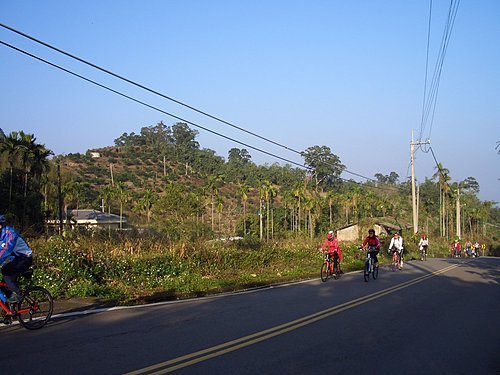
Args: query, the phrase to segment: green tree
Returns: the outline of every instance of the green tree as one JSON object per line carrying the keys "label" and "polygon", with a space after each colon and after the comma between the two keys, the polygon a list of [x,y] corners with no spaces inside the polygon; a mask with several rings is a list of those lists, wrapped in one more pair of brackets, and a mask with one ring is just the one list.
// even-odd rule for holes
{"label": "green tree", "polygon": [[244,235],[247,235],[247,222],[246,224],[247,218],[247,208],[248,194],[252,188],[249,186],[245,184],[241,184],[240,183],[238,192],[242,202],[243,208],[243,221]]}
{"label": "green tree", "polygon": [[224,176],[222,175],[210,175],[207,182],[207,191],[208,189],[210,195],[211,211],[211,226],[212,232],[214,229],[214,214],[216,196],[217,198],[219,195],[219,190],[222,185],[224,181]]}
{"label": "green tree", "polygon": [[142,212],[145,212],[147,217],[147,221],[148,225],[150,223],[151,215],[154,204],[158,201],[159,197],[157,193],[155,192],[150,188],[148,188],[137,202],[137,209]]}
{"label": "green tree", "polygon": [[12,132],[9,136],[0,143],[2,153],[6,153],[7,157],[10,175],[9,188],[9,204],[12,200],[13,175],[14,168],[19,157],[20,148],[20,144],[18,132]]}
{"label": "green tree", "polygon": [[306,149],[302,154],[305,161],[305,165],[311,169],[316,191],[320,187],[332,186],[334,182],[338,181],[341,173],[345,170],[345,166],[341,162],[339,157],[332,153],[331,149],[327,146],[313,146]]}
{"label": "green tree", "polygon": [[443,167],[441,163],[438,163],[436,167],[437,170],[433,176],[433,180],[437,178],[439,183],[440,189],[440,228],[441,236],[445,238],[448,234],[447,227],[447,203],[446,199],[449,195],[450,191],[450,187],[448,183],[451,179],[449,175],[449,170]]}
{"label": "green tree", "polygon": [[128,202],[131,194],[125,183],[120,181],[114,186],[115,192],[114,197],[117,199],[120,205],[120,215],[119,228],[122,229],[123,227],[123,208],[124,204]]}

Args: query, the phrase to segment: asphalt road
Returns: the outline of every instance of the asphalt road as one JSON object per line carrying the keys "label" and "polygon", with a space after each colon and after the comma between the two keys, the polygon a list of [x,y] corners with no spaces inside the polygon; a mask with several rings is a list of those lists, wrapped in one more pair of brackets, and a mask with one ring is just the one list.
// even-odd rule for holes
{"label": "asphalt road", "polygon": [[392,272],[385,267],[380,270],[379,278],[365,283],[360,272],[345,274],[340,280],[316,280],[194,300],[164,303],[130,308],[104,309],[88,314],[58,314],[43,330],[27,331],[17,325],[0,328],[0,366],[4,374],[161,374],[173,371],[180,374],[312,374],[338,373],[359,374],[500,374],[500,331],[498,320],[500,309],[500,258],[483,258],[469,260],[449,259],[408,262],[402,271]]}

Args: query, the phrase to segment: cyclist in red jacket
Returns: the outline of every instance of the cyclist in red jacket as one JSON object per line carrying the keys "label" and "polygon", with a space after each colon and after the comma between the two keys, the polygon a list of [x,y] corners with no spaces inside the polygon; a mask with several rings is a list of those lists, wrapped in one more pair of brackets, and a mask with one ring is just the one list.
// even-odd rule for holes
{"label": "cyclist in red jacket", "polygon": [[327,237],[322,246],[320,250],[328,252],[329,258],[333,260],[336,255],[341,263],[342,262],[343,256],[342,257],[342,252],[340,247],[336,236],[333,231],[329,231],[327,235]]}
{"label": "cyclist in red jacket", "polygon": [[375,235],[375,230],[373,229],[369,229],[368,234],[368,235],[360,246],[359,248],[360,250],[364,249],[367,244],[368,246],[368,252],[369,252],[372,259],[373,259],[373,263],[375,267],[378,267],[378,263],[377,254],[379,253],[380,249],[380,242],[379,238]]}

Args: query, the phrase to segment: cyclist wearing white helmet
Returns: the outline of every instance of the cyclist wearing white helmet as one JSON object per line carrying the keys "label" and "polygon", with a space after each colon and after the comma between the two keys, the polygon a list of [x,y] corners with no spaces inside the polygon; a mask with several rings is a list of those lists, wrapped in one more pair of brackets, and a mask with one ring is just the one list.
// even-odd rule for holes
{"label": "cyclist wearing white helmet", "polygon": [[8,299],[8,302],[15,303],[21,302],[23,298],[22,293],[17,282],[18,276],[32,265],[32,251],[26,242],[17,232],[14,228],[6,225],[6,220],[5,216],[0,214],[0,262],[1,272],[7,286],[13,293]]}
{"label": "cyclist wearing white helmet", "polygon": [[399,269],[402,269],[403,265],[403,254],[404,250],[403,243],[403,239],[399,234],[398,232],[395,232],[393,238],[391,238],[391,241],[388,250],[389,254],[391,252],[397,252],[399,255],[400,262],[399,267]]}

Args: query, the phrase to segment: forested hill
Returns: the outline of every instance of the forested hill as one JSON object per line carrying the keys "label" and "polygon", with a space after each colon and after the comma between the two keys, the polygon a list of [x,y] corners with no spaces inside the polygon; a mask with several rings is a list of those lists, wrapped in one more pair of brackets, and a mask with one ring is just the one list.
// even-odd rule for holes
{"label": "forested hill", "polygon": [[[57,165],[61,171],[62,202],[65,210],[91,208],[116,214],[123,213],[133,227],[149,227],[167,235],[173,239],[238,235],[245,234],[263,238],[279,238],[292,235],[313,237],[330,229],[340,228],[355,222],[372,222],[379,217],[404,226],[412,223],[411,191],[409,181],[399,181],[398,173],[392,172],[388,175],[377,173],[374,180],[361,183],[343,180],[340,176],[346,167],[327,145],[314,145],[303,151],[304,164],[308,169],[278,164],[255,165],[247,149],[231,148],[226,158],[200,146],[197,140],[197,132],[183,122],[168,126],[161,122],[156,125],[142,128],[139,133],[123,134],[116,139],[113,146],[89,150],[84,154],[59,155],[49,160],[50,151],[37,144],[35,136],[13,131],[2,143],[0,163],[2,196],[9,197],[2,202],[2,212],[9,212],[26,227],[43,222],[42,218],[56,218],[58,210],[58,184]],[[498,223],[498,211],[491,202],[481,202],[477,197],[479,186],[474,178],[453,182],[448,170],[441,165],[433,178],[419,183],[420,229],[436,236],[451,237],[455,234],[456,192],[460,186],[461,217],[463,232],[475,237],[484,234],[485,224]]]}

